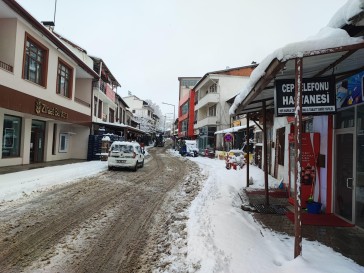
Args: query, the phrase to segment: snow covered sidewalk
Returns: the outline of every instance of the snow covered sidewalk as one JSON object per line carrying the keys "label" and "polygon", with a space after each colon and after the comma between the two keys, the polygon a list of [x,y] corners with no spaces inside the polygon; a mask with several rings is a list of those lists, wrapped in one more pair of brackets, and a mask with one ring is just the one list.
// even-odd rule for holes
{"label": "snow covered sidewalk", "polygon": [[[293,260],[294,238],[283,234],[276,233],[264,228],[256,222],[250,213],[240,209],[241,201],[238,194],[245,185],[246,169],[240,170],[225,170],[225,161],[200,157],[189,159],[197,163],[201,169],[202,173],[208,177],[201,191],[189,209],[187,253],[187,268],[174,268],[173,272],[192,272],[209,273],[214,272],[229,273],[246,273],[287,272],[305,273],[310,272],[323,273],[364,272],[364,268],[347,258],[320,243],[303,240],[303,256]],[[250,187],[264,188],[264,179],[263,172],[258,168],[251,165],[250,174],[255,183]],[[270,177],[270,186],[275,188],[279,186],[279,181]],[[175,257],[171,257],[172,262]]]}
{"label": "snow covered sidewalk", "polygon": [[53,186],[77,180],[85,177],[94,175],[102,171],[107,170],[107,161],[90,161],[88,162],[76,163],[57,166],[46,167],[11,173],[0,175],[0,202],[14,200],[24,196],[29,195],[33,192],[44,190]]}
{"label": "snow covered sidewalk", "polygon": [[[207,177],[200,192],[192,203],[188,210],[187,231],[187,255],[171,255],[163,258],[170,260],[173,264],[170,270],[164,272],[235,273],[263,273],[272,272],[321,273],[364,272],[364,268],[329,248],[317,242],[303,240],[303,256],[293,260],[293,250],[294,238],[286,235],[276,233],[264,228],[256,222],[251,213],[241,210],[241,201],[238,194],[245,185],[246,170],[226,170],[224,161],[215,159],[198,157],[189,159],[197,163],[202,174]],[[49,167],[14,173],[0,175],[0,202],[20,199],[24,195],[30,195],[34,192],[46,190],[58,184],[66,183],[107,170],[107,162],[99,161],[94,161],[60,166]],[[251,187],[264,188],[263,171],[251,165],[250,174],[255,181]],[[270,177],[270,185],[276,188],[280,182]],[[171,241],[171,245],[180,243]],[[185,259],[181,263],[178,259]]]}

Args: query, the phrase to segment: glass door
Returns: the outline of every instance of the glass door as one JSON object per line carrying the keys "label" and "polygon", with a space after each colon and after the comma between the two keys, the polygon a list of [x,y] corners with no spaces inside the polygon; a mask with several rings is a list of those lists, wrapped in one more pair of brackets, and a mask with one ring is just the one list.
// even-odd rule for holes
{"label": "glass door", "polygon": [[357,107],[357,128],[356,159],[356,164],[355,195],[355,204],[356,214],[355,212],[356,217],[355,221],[357,226],[364,228],[364,105],[362,105]]}
{"label": "glass door", "polygon": [[334,198],[335,206],[335,213],[352,222],[353,222],[353,201],[354,173],[353,169],[354,159],[354,134],[350,132],[346,133],[340,133],[336,134],[335,149],[336,153],[335,168],[335,194]]}
{"label": "glass door", "polygon": [[33,120],[32,123],[31,135],[30,150],[30,163],[34,163],[43,162],[44,148],[44,138],[45,126],[45,122],[36,120]]}

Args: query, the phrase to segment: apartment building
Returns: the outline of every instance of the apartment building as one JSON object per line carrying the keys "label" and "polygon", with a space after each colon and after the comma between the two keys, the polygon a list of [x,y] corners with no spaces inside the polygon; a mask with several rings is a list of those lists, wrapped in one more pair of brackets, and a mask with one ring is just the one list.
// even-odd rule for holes
{"label": "apartment building", "polygon": [[223,135],[219,134],[215,135],[215,132],[232,127],[231,119],[228,112],[230,107],[228,101],[235,95],[238,90],[241,90],[248,81],[251,73],[257,65],[255,64],[248,66],[233,68],[206,73],[197,83],[193,88],[195,92],[194,125],[194,130],[198,137],[198,145],[201,153],[206,149],[214,149],[218,148],[223,150],[223,147],[216,147],[222,143],[223,143]]}
{"label": "apartment building", "polygon": [[179,98],[178,117],[178,121],[177,130],[178,128],[177,136],[180,138],[194,139],[197,137],[194,130],[195,116],[194,110],[195,98],[195,92],[193,88],[202,77],[178,77],[179,85]]}
{"label": "apartment building", "polygon": [[123,99],[129,106],[130,110],[134,116],[135,119],[139,124],[141,130],[151,135],[155,134],[157,125],[159,118],[158,116],[154,114],[154,111],[152,107],[145,101],[141,99],[134,95],[128,95],[130,96],[123,97]]}

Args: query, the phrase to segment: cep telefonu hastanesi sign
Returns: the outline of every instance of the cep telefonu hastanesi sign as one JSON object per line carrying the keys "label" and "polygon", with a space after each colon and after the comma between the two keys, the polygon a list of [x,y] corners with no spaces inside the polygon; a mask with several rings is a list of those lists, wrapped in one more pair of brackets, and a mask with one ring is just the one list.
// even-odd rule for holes
{"label": "cep telefonu hastanesi sign", "polygon": [[[306,78],[302,80],[302,114],[307,115],[319,115],[332,114],[336,112],[336,96],[335,81],[334,77],[326,77],[324,78]],[[277,116],[290,116],[294,115],[295,109],[295,79],[285,79],[283,80],[276,80],[275,84],[276,88],[275,97],[275,110]]]}

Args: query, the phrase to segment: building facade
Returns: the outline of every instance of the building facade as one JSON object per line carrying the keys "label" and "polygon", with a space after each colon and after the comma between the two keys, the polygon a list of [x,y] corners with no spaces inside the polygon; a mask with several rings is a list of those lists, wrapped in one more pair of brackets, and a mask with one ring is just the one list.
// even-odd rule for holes
{"label": "building facade", "polygon": [[178,117],[177,134],[178,138],[192,139],[196,139],[194,128],[195,118],[195,92],[193,88],[201,78],[199,77],[178,77],[179,85],[179,98],[178,113]]}
{"label": "building facade", "polygon": [[159,119],[154,113],[154,111],[152,107],[145,101],[141,99],[134,95],[128,95],[130,96],[123,97],[123,99],[129,106],[130,110],[133,114],[134,118],[139,124],[141,130],[152,135],[154,135],[156,131],[156,126]]}
{"label": "building facade", "polygon": [[98,75],[84,62],[58,39],[50,30],[37,21],[15,1],[4,0],[0,2],[1,17],[0,32],[0,129],[1,155],[0,166],[8,166],[74,158],[81,159],[87,159],[87,139],[90,132],[91,120],[91,107],[92,99],[90,91],[94,79],[98,79]]}
{"label": "building facade", "polygon": [[195,93],[195,102],[194,117],[195,121],[194,128],[195,132],[198,136],[198,146],[201,152],[207,149],[214,149],[223,150],[223,147],[220,147],[223,142],[223,135],[219,134],[215,136],[215,132],[225,129],[230,128],[232,123],[230,116],[228,113],[230,107],[228,100],[236,94],[236,91],[241,89],[248,81],[251,73],[257,65],[252,65],[250,66],[235,68],[212,72],[205,74],[194,87]]}

